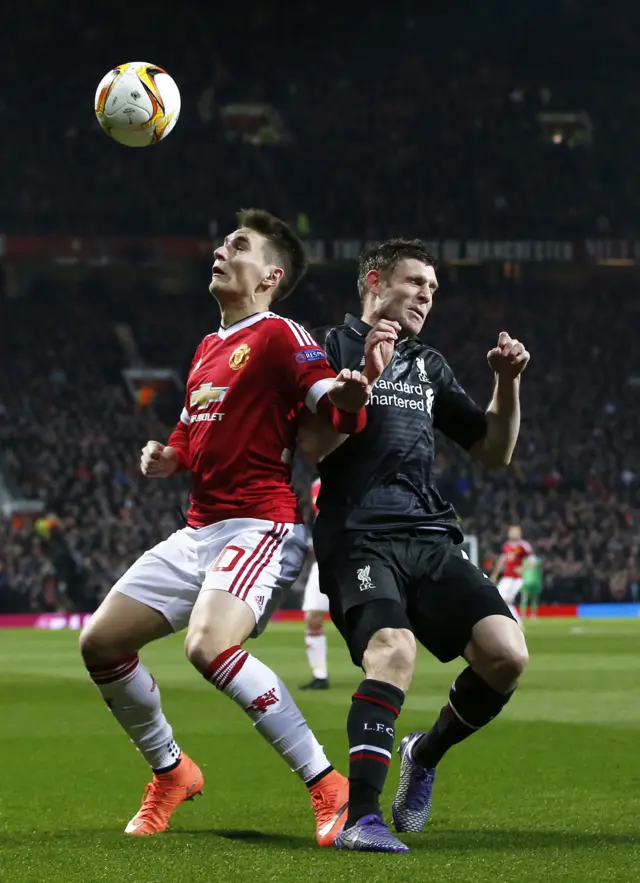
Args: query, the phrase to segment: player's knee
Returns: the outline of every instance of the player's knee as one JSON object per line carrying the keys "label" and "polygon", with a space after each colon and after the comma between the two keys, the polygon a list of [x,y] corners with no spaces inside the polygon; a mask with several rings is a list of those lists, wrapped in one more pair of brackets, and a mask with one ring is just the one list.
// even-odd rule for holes
{"label": "player's knee", "polygon": [[323,633],[325,616],[323,612],[317,611],[308,611],[305,616],[305,624],[307,632],[319,634]]}
{"label": "player's knee", "polygon": [[524,635],[518,625],[512,620],[505,617],[489,617],[474,628],[474,638],[469,659],[474,669],[499,691],[513,688],[528,665],[529,655]]}
{"label": "player's knee", "polygon": [[224,652],[237,644],[238,642],[217,631],[203,627],[189,628],[185,641],[185,652],[188,659],[199,672],[205,673],[213,661]]}
{"label": "player's knee", "polygon": [[515,635],[511,637],[500,646],[498,657],[498,665],[506,676],[515,681],[518,680],[525,670],[529,661],[529,654],[524,637],[520,631],[520,635]]}
{"label": "player's knee", "polygon": [[416,643],[414,635],[410,630],[402,628],[384,628],[377,631],[371,638],[363,657],[363,667],[368,678],[377,679],[393,683],[401,689],[408,689],[414,670],[416,655]]}
{"label": "player's knee", "polygon": [[109,629],[100,624],[92,625],[91,620],[81,632],[79,639],[79,647],[82,658],[87,667],[106,664],[117,660],[131,652],[131,648],[121,646]]}

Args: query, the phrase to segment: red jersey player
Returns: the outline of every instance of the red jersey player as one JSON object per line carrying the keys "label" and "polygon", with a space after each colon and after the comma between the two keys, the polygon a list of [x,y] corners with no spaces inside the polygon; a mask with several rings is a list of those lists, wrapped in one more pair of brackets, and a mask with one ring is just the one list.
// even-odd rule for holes
{"label": "red jersey player", "polygon": [[[81,635],[81,650],[86,667],[113,714],[153,770],[153,780],[145,790],[142,806],[124,830],[131,835],[152,834],[165,830],[176,806],[203,790],[203,776],[197,765],[180,750],[163,712],[156,682],[139,660],[138,651],[150,641],[187,627],[187,657],[204,677],[246,711],[256,727],[308,786],[316,818],[318,844],[331,845],[345,821],[349,784],[331,765],[279,677],[241,646],[247,638],[261,632],[282,590],[291,585],[300,571],[306,551],[305,532],[289,477],[299,420],[311,410],[340,432],[356,432],[367,423],[364,408],[371,387],[365,376],[345,370],[336,378],[322,351],[304,328],[269,311],[272,303],[290,293],[307,268],[303,246],[284,223],[265,212],[252,210],[239,214],[238,227],[215,252],[210,290],[221,308],[222,328],[205,338],[197,349],[188,378],[184,409],[167,446],[151,440],[142,451],[141,470],[149,478],[164,478],[180,470],[190,470],[193,486],[187,526],[142,555],[116,584]],[[373,341],[366,366],[376,381],[380,347]]]}
{"label": "red jersey player", "polygon": [[[522,563],[533,551],[531,545],[522,538],[522,531],[520,525],[511,525],[508,530],[508,540],[503,544],[502,549],[491,576],[491,580],[495,583],[502,597],[509,606],[512,613],[519,623],[520,618],[514,605],[516,599],[521,590],[522,584]],[[501,577],[497,583],[498,577]]]}

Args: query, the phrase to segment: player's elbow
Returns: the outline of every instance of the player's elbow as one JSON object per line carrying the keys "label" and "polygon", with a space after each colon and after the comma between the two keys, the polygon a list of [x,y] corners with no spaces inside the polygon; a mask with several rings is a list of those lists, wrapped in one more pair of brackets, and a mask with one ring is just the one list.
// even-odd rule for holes
{"label": "player's elbow", "polygon": [[508,467],[512,459],[512,451],[501,446],[492,445],[486,438],[478,442],[472,447],[470,452],[472,457],[488,469],[496,470]]}

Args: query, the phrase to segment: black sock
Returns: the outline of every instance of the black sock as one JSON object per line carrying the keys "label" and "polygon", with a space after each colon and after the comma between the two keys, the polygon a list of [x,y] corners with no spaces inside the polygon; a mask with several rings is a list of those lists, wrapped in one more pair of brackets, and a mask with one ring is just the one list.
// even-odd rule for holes
{"label": "black sock", "polygon": [[449,748],[467,738],[494,719],[510,699],[514,691],[504,694],[497,692],[468,666],[458,677],[452,686],[449,696],[449,703],[442,710],[432,729],[416,742],[412,749],[413,760],[428,768],[435,767]]}
{"label": "black sock", "polygon": [[400,712],[404,699],[403,691],[388,683],[366,678],[359,686],[353,696],[347,723],[350,752],[349,780],[350,784],[350,803],[346,827],[350,827],[367,814],[380,814],[379,797],[383,789],[386,778],[395,736],[395,722]]}

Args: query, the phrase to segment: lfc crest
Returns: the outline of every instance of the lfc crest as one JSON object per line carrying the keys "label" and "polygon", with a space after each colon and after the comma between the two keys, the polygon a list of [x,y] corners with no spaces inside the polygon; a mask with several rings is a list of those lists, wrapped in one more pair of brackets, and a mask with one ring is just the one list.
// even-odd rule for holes
{"label": "lfc crest", "polygon": [[229,366],[234,370],[241,370],[249,359],[251,350],[249,346],[245,343],[244,343],[237,347],[229,358]]}

